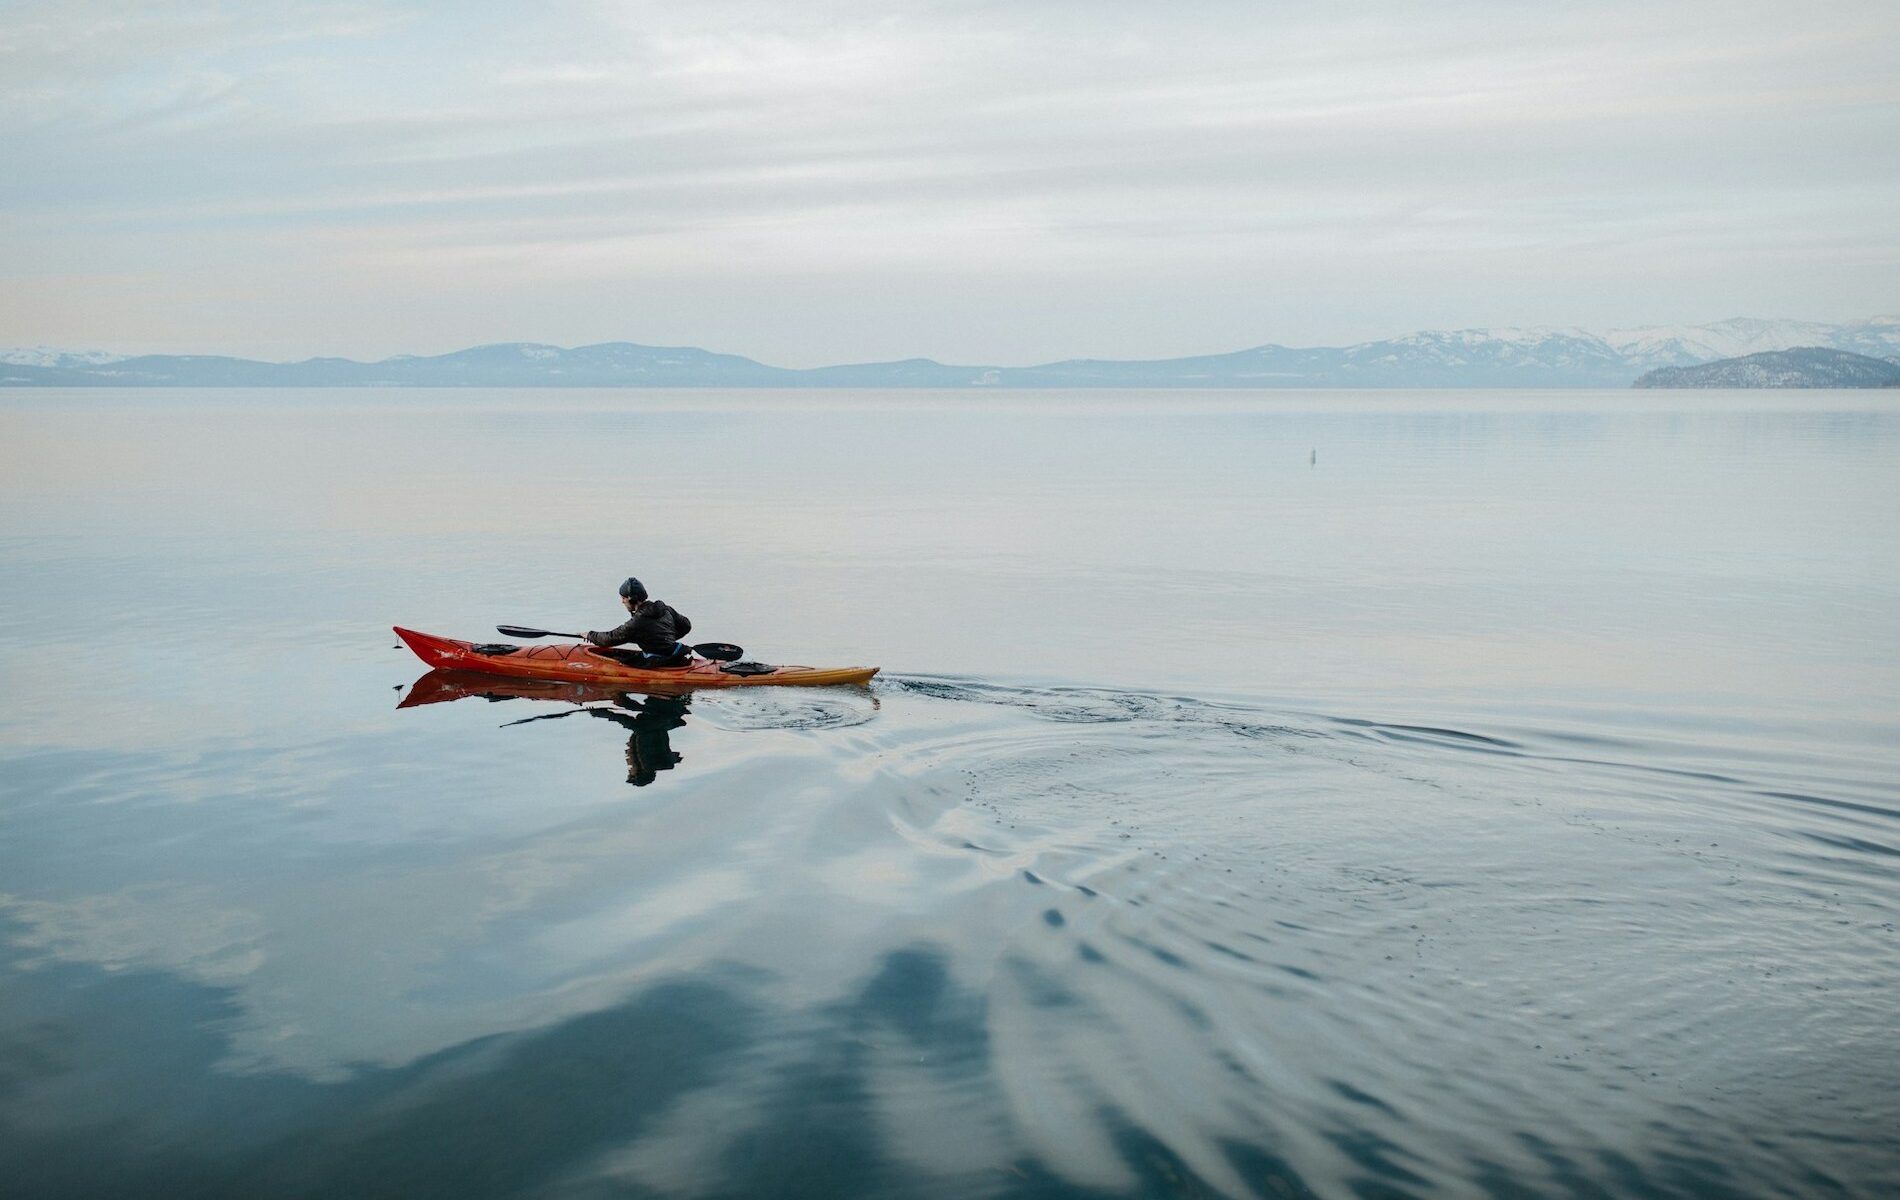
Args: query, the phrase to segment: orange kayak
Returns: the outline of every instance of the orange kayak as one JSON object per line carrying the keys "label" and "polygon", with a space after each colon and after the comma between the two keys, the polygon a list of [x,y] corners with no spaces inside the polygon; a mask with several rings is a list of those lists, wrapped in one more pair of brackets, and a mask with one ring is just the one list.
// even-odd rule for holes
{"label": "orange kayak", "polygon": [[879,672],[877,667],[818,668],[794,665],[772,666],[759,673],[735,673],[730,668],[744,664],[725,664],[696,658],[690,666],[660,670],[632,667],[595,647],[579,643],[507,646],[478,644],[395,627],[394,631],[429,667],[519,678],[561,681],[655,691],[750,686],[812,686],[867,683]]}

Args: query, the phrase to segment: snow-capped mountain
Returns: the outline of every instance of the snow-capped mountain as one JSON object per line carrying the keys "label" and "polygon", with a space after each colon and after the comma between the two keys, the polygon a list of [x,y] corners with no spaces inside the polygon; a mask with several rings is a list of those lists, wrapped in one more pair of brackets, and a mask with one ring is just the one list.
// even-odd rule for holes
{"label": "snow-capped mountain", "polygon": [[1653,326],[1609,331],[1602,337],[1632,365],[1644,370],[1661,366],[1679,366],[1801,347],[1822,347],[1879,357],[1900,353],[1900,317],[1876,317],[1865,321],[1842,324],[1737,318],[1700,326]]}
{"label": "snow-capped mountain", "polygon": [[1242,387],[1626,387],[1647,370],[1660,366],[1684,366],[1735,356],[1731,346],[1783,350],[1803,346],[1822,346],[1881,357],[1900,353],[1900,318],[1879,318],[1841,325],[1739,318],[1703,326],[1635,328],[1602,334],[1578,328],[1534,327],[1429,331],[1335,348],[1298,348],[1270,345],[1230,354],[1145,362],[1078,360],[996,372],[995,382],[1003,386]]}
{"label": "snow-capped mountain", "polygon": [[1686,367],[1663,367],[1646,373],[1633,384],[1638,388],[1900,388],[1900,360],[1886,359],[1833,349],[1813,347],[1764,352]]}
{"label": "snow-capped mountain", "polygon": [[1500,371],[1556,372],[1586,378],[1621,374],[1627,365],[1619,354],[1600,337],[1580,329],[1532,327],[1418,333],[1398,338],[1346,347],[1345,353],[1352,364],[1429,365],[1437,368]]}
{"label": "snow-capped mountain", "polygon": [[1630,369],[1637,373],[1661,366],[1684,366],[1758,353],[1819,346],[1878,357],[1900,354],[1900,317],[1877,317],[1862,321],[1838,324],[1800,321],[1734,318],[1697,326],[1641,326],[1598,332],[1572,327],[1480,328],[1440,332],[1426,332],[1346,348],[1346,352],[1363,358],[1375,347],[1389,356],[1408,347],[1416,356],[1449,366],[1463,362],[1516,363],[1568,370]]}

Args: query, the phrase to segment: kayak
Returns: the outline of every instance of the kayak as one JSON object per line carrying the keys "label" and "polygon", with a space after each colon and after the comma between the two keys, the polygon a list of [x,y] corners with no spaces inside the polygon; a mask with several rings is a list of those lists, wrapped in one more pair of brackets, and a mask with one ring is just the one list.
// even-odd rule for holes
{"label": "kayak", "polygon": [[655,669],[630,666],[608,651],[583,643],[542,645],[480,644],[394,627],[395,634],[430,667],[502,676],[622,687],[637,690],[665,690],[755,686],[813,686],[868,683],[880,670],[876,667],[817,668],[808,666],[717,662],[696,658],[686,667]]}

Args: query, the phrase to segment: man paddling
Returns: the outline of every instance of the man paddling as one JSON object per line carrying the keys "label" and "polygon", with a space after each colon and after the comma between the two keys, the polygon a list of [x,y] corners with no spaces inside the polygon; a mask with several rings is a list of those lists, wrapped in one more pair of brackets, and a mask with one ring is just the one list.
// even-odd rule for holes
{"label": "man paddling", "polygon": [[586,633],[587,641],[603,648],[633,643],[642,652],[629,664],[643,668],[669,668],[686,666],[691,662],[694,651],[680,640],[691,631],[691,621],[665,602],[649,598],[647,589],[637,578],[629,577],[619,587],[619,597],[631,618],[610,631]]}

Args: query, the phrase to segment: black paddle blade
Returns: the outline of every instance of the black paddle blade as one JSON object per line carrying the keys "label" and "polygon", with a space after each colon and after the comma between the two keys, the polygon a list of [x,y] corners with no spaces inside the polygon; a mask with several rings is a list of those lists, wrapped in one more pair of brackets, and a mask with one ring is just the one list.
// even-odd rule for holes
{"label": "black paddle blade", "polygon": [[741,646],[728,643],[707,642],[694,645],[692,649],[702,657],[710,660],[727,662],[736,661],[743,657],[744,652]]}
{"label": "black paddle blade", "polygon": [[585,635],[546,630],[537,628],[512,625],[498,625],[495,629],[504,636],[527,639],[535,639],[552,636],[573,638],[579,640],[584,640]]}

